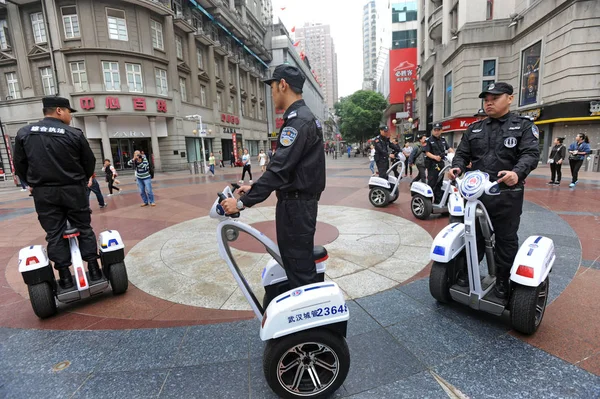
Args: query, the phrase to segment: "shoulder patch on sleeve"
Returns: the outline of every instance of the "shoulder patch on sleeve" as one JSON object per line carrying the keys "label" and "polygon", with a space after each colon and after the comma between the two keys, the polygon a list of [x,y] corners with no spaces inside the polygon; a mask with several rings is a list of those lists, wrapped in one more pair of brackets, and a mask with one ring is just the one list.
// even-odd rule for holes
{"label": "shoulder patch on sleeve", "polygon": [[536,139],[539,139],[539,131],[538,127],[534,124],[535,125],[532,125],[531,129],[533,134]]}
{"label": "shoulder patch on sleeve", "polygon": [[290,113],[287,117],[288,120],[296,117],[297,115],[297,111],[293,110],[295,111],[290,112]]}
{"label": "shoulder patch on sleeve", "polygon": [[282,132],[280,136],[280,142],[282,146],[287,147],[291,146],[295,140],[298,134],[298,132],[295,128],[291,127],[285,127],[282,131]]}

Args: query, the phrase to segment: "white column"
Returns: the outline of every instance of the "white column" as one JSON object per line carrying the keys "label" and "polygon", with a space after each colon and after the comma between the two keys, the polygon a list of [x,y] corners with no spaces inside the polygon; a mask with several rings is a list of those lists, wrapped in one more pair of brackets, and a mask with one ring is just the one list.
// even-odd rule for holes
{"label": "white column", "polygon": [[152,151],[155,170],[162,171],[160,152],[157,134],[156,125],[156,117],[152,116],[147,117],[149,120],[151,136],[151,141]]}
{"label": "white column", "polygon": [[[110,160],[112,165],[114,165],[112,154],[111,150],[110,141],[107,128],[107,116],[98,116],[100,126],[101,138],[102,147],[105,158]],[[103,164],[103,159],[101,163]]]}

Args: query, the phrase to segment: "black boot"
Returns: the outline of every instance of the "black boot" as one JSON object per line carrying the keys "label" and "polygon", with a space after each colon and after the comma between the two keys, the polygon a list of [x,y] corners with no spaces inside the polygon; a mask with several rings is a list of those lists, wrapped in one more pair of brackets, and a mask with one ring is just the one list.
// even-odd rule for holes
{"label": "black boot", "polygon": [[508,276],[504,277],[497,276],[495,285],[494,289],[494,293],[497,298],[502,299],[504,300],[508,298],[509,287],[508,280]]}
{"label": "black boot", "polygon": [[458,285],[462,287],[468,287],[469,285],[469,283],[468,274],[466,270],[463,269],[459,271],[456,282],[457,284]]}
{"label": "black boot", "polygon": [[66,289],[71,288],[74,286],[73,281],[73,279],[70,271],[68,267],[64,268],[58,269],[59,275],[59,284],[61,288]]}
{"label": "black boot", "polygon": [[93,260],[89,261],[88,262],[88,270],[91,281],[96,281],[101,279],[102,277],[102,273],[96,259]]}

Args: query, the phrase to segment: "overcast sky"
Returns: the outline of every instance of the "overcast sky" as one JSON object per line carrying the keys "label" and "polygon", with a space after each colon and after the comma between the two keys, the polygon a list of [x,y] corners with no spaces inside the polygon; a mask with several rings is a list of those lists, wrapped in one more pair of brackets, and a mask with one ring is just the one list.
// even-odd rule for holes
{"label": "overcast sky", "polygon": [[[337,54],[338,66],[338,93],[340,97],[349,95],[362,88],[362,7],[368,0],[273,0],[273,15],[280,18],[290,32],[293,26],[300,27],[306,22],[318,22],[331,25],[331,33]],[[280,9],[285,6],[285,11]]]}

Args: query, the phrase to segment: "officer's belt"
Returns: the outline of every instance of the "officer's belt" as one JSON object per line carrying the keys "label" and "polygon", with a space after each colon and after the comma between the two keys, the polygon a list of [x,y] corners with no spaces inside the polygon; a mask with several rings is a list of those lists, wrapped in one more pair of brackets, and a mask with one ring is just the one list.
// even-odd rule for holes
{"label": "officer's belt", "polygon": [[320,194],[318,194],[296,191],[292,191],[286,192],[276,191],[276,195],[278,199],[293,200],[306,200],[315,199],[319,200],[320,198]]}

